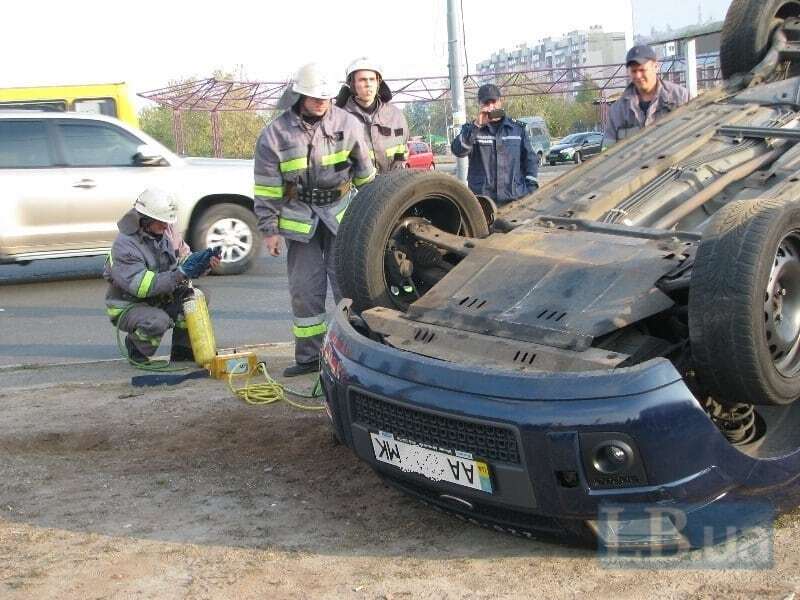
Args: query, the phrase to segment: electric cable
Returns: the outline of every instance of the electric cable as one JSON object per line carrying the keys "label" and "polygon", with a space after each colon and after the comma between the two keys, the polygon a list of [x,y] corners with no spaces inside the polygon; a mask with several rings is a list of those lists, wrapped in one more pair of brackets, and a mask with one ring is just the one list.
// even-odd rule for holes
{"label": "electric cable", "polygon": [[[299,410],[316,411],[325,410],[325,406],[313,406],[294,401],[287,397],[288,394],[302,398],[313,399],[323,396],[321,384],[318,376],[310,394],[296,391],[275,381],[270,375],[263,360],[257,364],[256,368],[245,374],[228,373],[228,386],[232,393],[237,397],[250,405],[266,405],[284,402]],[[235,388],[233,384],[234,377],[245,377],[244,387]],[[265,382],[250,384],[251,379],[259,372],[264,376]]]}

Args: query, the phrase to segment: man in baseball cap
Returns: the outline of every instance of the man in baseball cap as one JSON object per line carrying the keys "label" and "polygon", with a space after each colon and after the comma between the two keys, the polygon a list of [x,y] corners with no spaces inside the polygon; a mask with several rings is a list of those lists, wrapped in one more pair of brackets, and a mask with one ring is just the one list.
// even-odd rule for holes
{"label": "man in baseball cap", "polygon": [[604,145],[610,145],[650,125],[657,120],[688,101],[688,91],[683,86],[660,79],[658,71],[658,58],[653,48],[648,45],[636,45],[629,50],[626,57],[626,65],[631,82],[622,95],[614,104],[609,113],[609,121],[605,131]]}
{"label": "man in baseball cap", "polygon": [[451,144],[452,153],[458,157],[469,156],[467,184],[476,195],[487,196],[500,205],[530,194],[538,188],[538,155],[533,151],[525,124],[508,117],[502,108],[502,96],[498,87],[492,83],[479,86],[477,96],[480,107],[475,121],[464,125]]}

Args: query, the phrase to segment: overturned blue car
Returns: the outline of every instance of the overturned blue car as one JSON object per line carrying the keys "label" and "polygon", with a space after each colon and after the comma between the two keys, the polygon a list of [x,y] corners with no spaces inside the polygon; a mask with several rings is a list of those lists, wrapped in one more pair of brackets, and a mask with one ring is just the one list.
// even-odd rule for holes
{"label": "overturned blue car", "polygon": [[421,500],[471,521],[527,536],[547,534],[621,547],[692,547],[718,541],[720,530],[737,532],[775,512],[797,505],[800,492],[800,239],[800,4],[736,0],[729,11],[723,34],[722,65],[727,82],[534,193],[499,210],[447,174],[399,171],[378,179],[355,197],[337,236],[337,272],[344,298],[330,324],[323,351],[322,378],[329,414],[338,438],[387,481]]}

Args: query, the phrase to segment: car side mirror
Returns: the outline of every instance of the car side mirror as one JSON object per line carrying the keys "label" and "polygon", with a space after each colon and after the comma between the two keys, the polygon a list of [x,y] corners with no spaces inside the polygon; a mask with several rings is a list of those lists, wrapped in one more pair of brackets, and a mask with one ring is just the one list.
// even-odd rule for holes
{"label": "car side mirror", "polygon": [[135,164],[141,166],[161,166],[166,164],[166,161],[157,148],[148,144],[142,144],[137,147],[137,151],[133,158]]}

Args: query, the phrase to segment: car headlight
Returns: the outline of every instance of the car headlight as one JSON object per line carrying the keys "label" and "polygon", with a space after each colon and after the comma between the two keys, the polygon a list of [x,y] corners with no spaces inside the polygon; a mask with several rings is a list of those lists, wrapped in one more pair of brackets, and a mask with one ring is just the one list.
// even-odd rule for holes
{"label": "car headlight", "polygon": [[575,153],[575,149],[573,148],[568,148],[561,151],[561,154],[565,156],[571,157]]}

